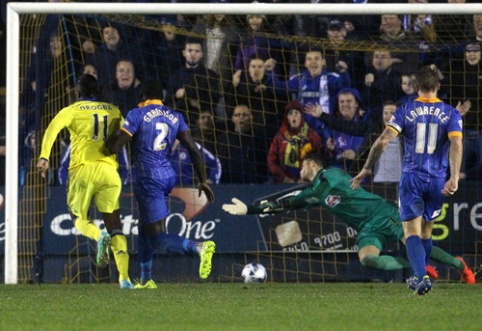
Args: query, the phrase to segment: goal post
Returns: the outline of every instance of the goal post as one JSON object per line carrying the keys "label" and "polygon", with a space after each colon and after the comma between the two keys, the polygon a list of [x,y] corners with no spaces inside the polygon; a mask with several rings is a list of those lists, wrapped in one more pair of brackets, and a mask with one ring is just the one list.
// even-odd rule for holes
{"label": "goal post", "polygon": [[18,185],[19,165],[19,113],[15,110],[19,109],[20,81],[19,69],[20,47],[20,15],[47,14],[102,14],[106,15],[121,14],[151,15],[156,14],[179,14],[194,15],[209,14],[244,15],[255,14],[278,15],[361,15],[406,14],[465,15],[482,14],[482,4],[478,3],[464,4],[320,4],[313,5],[287,4],[266,4],[262,3],[252,4],[190,3],[177,4],[150,3],[32,3],[11,2],[7,4],[7,73],[6,106],[7,111],[6,144],[5,227],[5,284],[18,284],[18,203],[19,189]]}
{"label": "goal post", "polygon": [[427,14],[427,13],[444,15],[451,14],[462,14],[469,15],[480,12],[481,4],[472,3],[464,4],[422,4],[404,4],[400,3],[374,4],[367,3],[360,6],[348,4],[349,10],[346,4],[327,3],[319,4],[284,4],[262,3],[154,3],[133,4],[129,3],[76,3],[72,2],[64,3],[15,3],[7,3],[15,14],[145,14],[212,14],[216,13],[228,15],[238,14],[247,15],[251,14],[280,15],[296,14],[303,15],[365,15],[398,14]]}
{"label": "goal post", "polygon": [[[6,166],[5,218],[5,284],[16,284],[18,281],[17,237],[18,238],[17,224],[18,210],[18,157],[19,115],[17,111],[13,111],[19,108],[19,31],[20,27],[19,20],[19,12],[14,9],[11,4],[7,4],[7,37],[7,50],[11,50],[12,54],[7,54],[7,68],[6,109],[11,109],[12,111],[7,111],[6,120],[7,120],[6,159],[7,159]],[[11,199],[12,203],[8,203]]]}

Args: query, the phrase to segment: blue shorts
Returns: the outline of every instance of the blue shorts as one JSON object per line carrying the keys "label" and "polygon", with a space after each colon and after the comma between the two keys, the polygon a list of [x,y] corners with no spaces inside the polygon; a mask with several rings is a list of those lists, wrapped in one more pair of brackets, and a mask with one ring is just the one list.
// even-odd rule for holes
{"label": "blue shorts", "polygon": [[137,177],[137,178],[134,188],[134,192],[138,204],[139,214],[139,223],[144,224],[150,224],[161,220],[167,217],[169,213],[168,204],[169,195],[175,185],[175,176],[160,179],[156,179],[143,177]]}
{"label": "blue shorts", "polygon": [[400,214],[402,221],[408,221],[416,218],[422,216],[424,220],[431,221],[439,216],[443,205],[443,196],[441,191],[444,187],[446,181],[445,178],[431,178],[430,182],[426,182],[422,180],[415,174],[403,173],[400,180]]}

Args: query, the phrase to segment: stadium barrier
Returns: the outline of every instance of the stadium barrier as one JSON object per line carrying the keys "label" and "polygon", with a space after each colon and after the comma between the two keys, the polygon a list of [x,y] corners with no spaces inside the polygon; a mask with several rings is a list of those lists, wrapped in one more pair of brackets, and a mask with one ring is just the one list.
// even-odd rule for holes
{"label": "stadium barrier", "polygon": [[[259,215],[233,216],[221,210],[220,206],[236,197],[249,204],[254,204],[266,198],[275,198],[300,190],[301,185],[214,185],[213,190],[217,198],[214,204],[208,205],[197,197],[197,188],[175,188],[169,203],[171,212],[168,218],[168,232],[177,233],[184,237],[199,241],[214,240],[217,246],[212,279],[225,282],[239,281],[241,267],[246,263],[259,261],[269,269],[271,281],[366,281],[373,278],[386,279],[401,279],[402,272],[379,273],[363,268],[358,260],[356,242],[356,231],[335,219],[331,214],[321,208],[294,211],[278,215]],[[115,278],[115,266],[105,269],[98,269],[95,265],[95,243],[80,235],[74,227],[67,209],[64,187],[51,187],[51,193],[58,198],[47,201],[44,224],[39,239],[31,243],[38,248],[32,274],[36,275],[46,282],[107,282]],[[463,183],[457,195],[447,199],[442,212],[434,226],[434,244],[454,255],[463,255],[469,265],[479,265],[482,261],[477,253],[482,243],[482,204],[480,200],[480,191],[475,183]],[[161,263],[155,263],[157,270],[154,277],[162,281],[197,280],[197,258],[173,256],[160,252],[155,256]],[[121,199],[121,212],[123,231],[127,238],[131,259],[131,278],[139,277],[139,267],[136,260],[137,242],[137,211],[130,208],[132,193],[129,189],[124,189]],[[387,246],[387,253],[397,256],[405,256],[404,247],[395,242]],[[457,279],[443,265],[437,266],[442,280]],[[4,255],[5,223],[0,225],[0,255]],[[92,210],[94,222],[104,228],[99,214]],[[382,189],[395,192],[396,184]],[[0,219],[4,220],[4,208],[0,212]]]}

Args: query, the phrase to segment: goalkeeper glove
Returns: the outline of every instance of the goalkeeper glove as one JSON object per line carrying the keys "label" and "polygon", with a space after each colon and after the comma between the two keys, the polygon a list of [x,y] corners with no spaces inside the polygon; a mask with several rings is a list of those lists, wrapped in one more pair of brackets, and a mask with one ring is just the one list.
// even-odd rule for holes
{"label": "goalkeeper glove", "polygon": [[283,208],[279,203],[275,201],[270,201],[264,200],[260,203],[259,207],[264,213],[275,212],[279,212],[283,210]]}
{"label": "goalkeeper glove", "polygon": [[244,203],[240,200],[236,198],[232,198],[232,200],[233,204],[224,204],[222,205],[222,209],[227,212],[234,215],[246,215],[248,210],[248,208],[245,203]]}

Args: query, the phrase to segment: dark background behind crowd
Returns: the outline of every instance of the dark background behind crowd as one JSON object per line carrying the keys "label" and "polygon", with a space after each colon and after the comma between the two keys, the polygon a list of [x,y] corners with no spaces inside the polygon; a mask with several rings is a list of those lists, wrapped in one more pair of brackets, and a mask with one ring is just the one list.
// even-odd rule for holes
{"label": "dark background behind crowd", "polygon": [[[413,76],[420,67],[430,65],[438,72],[442,86],[438,97],[457,107],[464,117],[465,153],[462,171],[466,178],[479,180],[482,167],[482,74],[481,67],[482,15],[370,15],[366,16],[292,15],[260,15],[151,15],[144,17],[125,15],[112,16],[98,15],[39,15],[33,23],[27,21],[22,40],[20,115],[21,122],[20,153],[20,183],[25,184],[42,133],[51,118],[62,108],[75,101],[73,90],[76,79],[82,73],[94,74],[102,87],[98,99],[118,105],[124,115],[138,104],[138,94],[144,80],[154,78],[162,81],[165,91],[163,103],[182,113],[206,159],[216,160],[207,170],[212,183],[293,183],[299,181],[299,168],[305,153],[316,151],[324,155],[327,165],[340,167],[355,174],[363,164],[367,149],[382,129],[397,106],[416,99]],[[379,182],[397,182],[402,140],[386,153],[392,153],[384,161],[397,163],[379,164],[375,176]],[[61,170],[68,166],[69,137],[66,132],[57,144],[51,184],[62,184]],[[171,161],[179,171],[180,185],[194,185],[191,162],[179,151]],[[121,167],[124,182],[128,183],[136,175],[129,162],[130,151],[126,150],[118,159],[125,161]],[[1,117],[5,118],[5,52],[1,52],[2,67],[0,75]],[[4,174],[4,158],[5,119],[0,126],[0,165]],[[298,3],[308,6],[322,1],[299,0],[295,1],[265,1],[269,3]],[[5,11],[3,6],[0,40],[5,49]],[[347,0],[330,2],[362,5],[368,1]],[[227,0],[204,1],[227,4]],[[367,3],[385,3],[391,1],[371,1]],[[172,1],[136,1],[167,3]]]}

